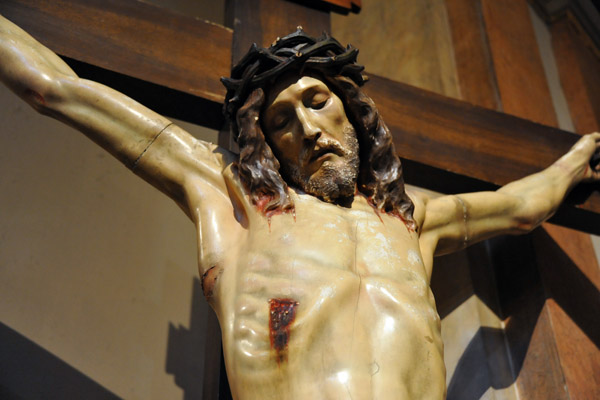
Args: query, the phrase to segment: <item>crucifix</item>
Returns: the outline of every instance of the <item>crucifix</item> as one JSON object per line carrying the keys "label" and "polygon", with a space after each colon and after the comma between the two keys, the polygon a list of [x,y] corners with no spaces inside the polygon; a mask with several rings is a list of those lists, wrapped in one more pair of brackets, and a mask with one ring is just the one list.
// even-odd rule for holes
{"label": "crucifix", "polygon": [[[395,90],[391,92],[388,90],[386,91],[387,88],[382,85],[378,87],[381,91],[384,98],[385,99],[385,96],[394,96],[400,93],[405,94],[407,98],[408,97],[412,94],[416,93],[415,92],[415,91],[408,88],[404,88],[407,90],[402,91],[398,88]],[[287,303],[275,304],[275,310],[279,310],[280,308],[293,313],[293,302],[291,299],[289,304]],[[523,124],[527,125],[528,124],[522,121],[512,120],[510,122],[511,127],[514,128],[514,126],[519,124]],[[456,108],[460,108],[460,104],[449,101],[449,108],[456,107],[455,110],[456,112]],[[464,111],[460,114],[468,114],[468,107],[463,106],[462,110],[460,111]],[[301,82],[299,81],[295,83],[303,87],[306,83],[305,81]],[[429,104],[435,104],[435,100],[442,100],[434,98],[433,96],[433,100],[430,101]],[[565,135],[561,133],[560,136],[556,131],[554,135],[558,138]],[[393,122],[393,118],[391,124],[389,124],[393,127],[396,126],[397,122]],[[389,87],[390,86],[390,82],[385,82],[385,86]],[[532,123],[530,126],[535,132],[536,127],[534,127]],[[271,100],[275,103],[277,103],[277,98],[276,98]],[[435,160],[432,160],[431,164],[435,165]],[[570,141],[568,140],[570,139],[562,139],[566,142]],[[384,107],[382,108],[385,108],[385,100],[383,101]],[[210,270],[207,270],[206,273],[210,273]],[[376,79],[372,79],[376,82],[378,80]],[[406,225],[408,226],[410,231],[410,225]],[[283,355],[281,359],[283,362]],[[285,91],[281,91],[282,94]],[[479,112],[483,112],[480,109]],[[460,121],[456,122],[460,124]],[[543,129],[538,127],[537,129]],[[291,308],[288,311],[287,308]],[[420,150],[422,149],[418,149],[416,150]],[[342,371],[340,370],[340,372],[344,372]],[[409,114],[411,113],[406,113]],[[559,140],[561,139],[556,139]]]}

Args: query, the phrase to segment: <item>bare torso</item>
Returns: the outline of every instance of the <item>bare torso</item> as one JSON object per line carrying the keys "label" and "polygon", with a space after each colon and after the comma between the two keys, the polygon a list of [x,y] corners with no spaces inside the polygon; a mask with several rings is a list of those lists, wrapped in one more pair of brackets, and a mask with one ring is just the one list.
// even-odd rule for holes
{"label": "bare torso", "polygon": [[[412,197],[419,234],[409,231],[401,219],[388,215],[378,215],[362,196],[355,196],[352,206],[347,208],[323,202],[312,196],[291,192],[296,214],[280,214],[268,219],[253,205],[231,167],[235,156],[213,145],[197,141],[174,125],[163,131],[137,163],[136,172],[174,199],[198,227],[199,267],[205,294],[220,320],[227,371],[233,395],[237,400],[324,399],[443,399],[445,395],[445,371],[439,321],[429,283],[434,253],[443,254],[499,233],[517,233],[531,229],[550,216],[575,180],[563,172],[566,166],[576,174],[589,173],[585,166],[600,141],[600,133],[586,136],[555,164],[542,172],[512,183],[495,192],[486,192],[440,197],[432,200],[416,192]],[[555,190],[558,181],[561,190]]]}
{"label": "bare torso", "polygon": [[[409,232],[400,219],[386,215],[378,216],[362,197],[356,196],[351,209],[325,203],[310,196],[291,193],[297,213],[273,216],[270,222],[253,206],[230,168],[237,156],[217,147],[197,140],[170,121],[121,94],[100,84],[80,79],[61,59],[0,15],[0,80],[37,110],[76,127],[181,206],[197,227],[199,248],[199,267],[205,293],[220,320],[227,368],[235,399],[442,399],[446,390],[439,321],[429,283],[434,254],[444,254],[498,234],[528,232],[552,215],[567,193],[579,182],[599,182],[600,166],[590,167],[590,160],[600,152],[600,132],[582,137],[569,152],[544,171],[503,186],[497,191],[444,196],[432,200],[422,194],[413,198],[419,234]],[[275,117],[273,129],[281,152],[292,161],[287,143],[300,143],[304,137],[336,132],[348,121],[339,102],[314,99],[324,93],[305,76],[292,85],[293,93],[283,88],[272,102],[303,109],[280,127]],[[309,108],[330,122],[322,126],[306,117]],[[290,133],[303,133],[291,142],[283,140]]]}
{"label": "bare torso", "polygon": [[246,228],[234,248],[229,248],[227,260],[212,267],[205,264],[205,291],[220,320],[227,368],[233,394],[236,399],[439,399],[444,397],[445,372],[439,320],[419,249],[418,234],[409,231],[399,218],[386,215],[378,215],[362,196],[357,195],[350,209],[322,202],[310,195],[294,195],[296,214],[274,215],[270,221],[244,200],[240,202],[246,217],[238,218]]}

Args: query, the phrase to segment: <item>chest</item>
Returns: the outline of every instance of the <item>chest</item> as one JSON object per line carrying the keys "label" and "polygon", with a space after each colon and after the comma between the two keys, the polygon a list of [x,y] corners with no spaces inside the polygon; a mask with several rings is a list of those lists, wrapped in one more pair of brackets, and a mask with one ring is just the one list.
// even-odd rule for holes
{"label": "chest", "polygon": [[250,234],[248,238],[246,256],[261,254],[258,258],[248,257],[246,266],[251,270],[258,260],[257,267],[271,269],[288,269],[286,267],[330,269],[338,272],[345,271],[358,276],[379,276],[392,279],[409,279],[414,276],[422,277],[425,273],[419,250],[417,234],[409,231],[401,220],[393,216],[379,215],[367,202],[356,204],[351,208],[345,208],[321,202],[315,198],[299,198],[296,204],[296,215],[287,214],[274,216],[269,220],[263,217],[251,221]]}

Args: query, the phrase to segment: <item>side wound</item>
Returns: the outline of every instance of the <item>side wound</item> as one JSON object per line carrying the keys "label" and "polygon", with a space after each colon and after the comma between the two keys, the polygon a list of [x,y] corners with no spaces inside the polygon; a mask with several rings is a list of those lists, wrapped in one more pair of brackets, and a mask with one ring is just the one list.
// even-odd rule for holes
{"label": "side wound", "polygon": [[269,324],[271,348],[275,349],[278,366],[283,361],[287,361],[287,349],[290,337],[290,326],[294,321],[296,313],[297,302],[291,299],[269,299],[270,311],[270,317]]}
{"label": "side wound", "polygon": [[223,270],[220,267],[214,266],[209,269],[202,275],[202,279],[201,281],[203,293],[207,301],[211,300],[213,296],[216,283],[218,279],[221,275]]}

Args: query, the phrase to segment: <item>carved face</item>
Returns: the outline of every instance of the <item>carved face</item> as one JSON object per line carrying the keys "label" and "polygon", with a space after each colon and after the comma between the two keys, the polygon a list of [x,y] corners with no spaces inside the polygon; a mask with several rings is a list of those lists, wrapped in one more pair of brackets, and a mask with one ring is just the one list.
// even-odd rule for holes
{"label": "carved face", "polygon": [[347,117],[341,100],[320,80],[310,76],[289,75],[280,80],[268,93],[266,106],[262,119],[263,129],[270,145],[281,166],[281,172],[288,181],[308,193],[329,201],[354,195],[359,162],[356,132]]}

